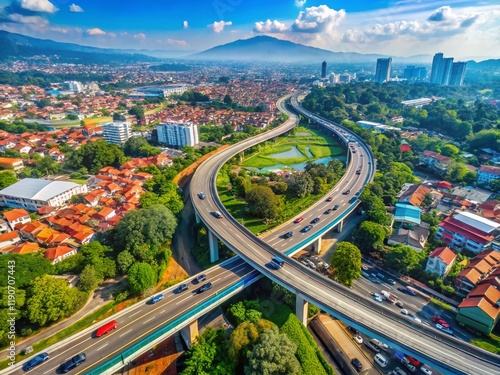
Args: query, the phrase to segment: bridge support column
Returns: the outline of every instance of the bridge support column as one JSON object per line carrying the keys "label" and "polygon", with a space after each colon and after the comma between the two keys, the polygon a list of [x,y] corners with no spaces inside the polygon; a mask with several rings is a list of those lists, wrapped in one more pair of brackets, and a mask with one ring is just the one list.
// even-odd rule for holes
{"label": "bridge support column", "polygon": [[341,233],[343,229],[344,224],[344,220],[341,220],[338,224],[336,228],[336,231],[339,233]]}
{"label": "bridge support column", "polygon": [[195,342],[198,335],[199,335],[198,330],[198,320],[195,320],[192,322],[187,326],[181,329],[180,333],[188,348]]}
{"label": "bridge support column", "polygon": [[208,238],[209,238],[210,259],[211,262],[215,262],[219,259],[218,244],[218,239],[216,235],[211,231],[209,230]]}
{"label": "bridge support column", "polygon": [[322,237],[318,237],[316,241],[314,242],[312,246],[313,246],[313,250],[314,254],[320,254],[322,242]]}
{"label": "bridge support column", "polygon": [[308,311],[308,303],[300,294],[296,294],[296,315],[299,320],[306,326],[307,326]]}
{"label": "bridge support column", "polygon": [[200,224],[201,220],[199,215],[196,211],[195,214],[195,216],[196,224]]}

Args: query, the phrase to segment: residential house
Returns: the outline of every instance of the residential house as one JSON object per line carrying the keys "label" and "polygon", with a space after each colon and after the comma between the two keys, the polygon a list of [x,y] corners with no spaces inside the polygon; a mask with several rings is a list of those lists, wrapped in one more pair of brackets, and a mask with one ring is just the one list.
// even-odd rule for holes
{"label": "residential house", "polygon": [[114,209],[107,207],[103,207],[100,211],[95,213],[92,217],[93,218],[98,221],[100,222],[107,221],[116,215],[116,213]]}
{"label": "residential house", "polygon": [[0,157],[0,169],[5,169],[12,170],[16,172],[20,171],[24,168],[24,164],[23,159],[14,158]]}
{"label": "residential house", "polygon": [[451,269],[456,259],[456,255],[450,248],[446,247],[437,248],[429,255],[425,271],[436,274],[441,277],[445,276]]}
{"label": "residential house", "polygon": [[21,242],[21,239],[19,235],[16,231],[11,231],[13,232],[8,232],[0,235],[0,250],[3,250],[9,247],[13,247]]}
{"label": "residential house", "polygon": [[424,248],[430,233],[428,223],[423,222],[419,225],[415,225],[410,229],[405,229],[402,227],[398,229],[396,233],[392,234],[388,239],[388,244],[394,246],[401,245],[405,245],[410,247],[414,249],[420,253]]}
{"label": "residential house", "polygon": [[462,301],[458,307],[458,313],[456,317],[456,321],[471,328],[475,331],[488,335],[491,333],[500,316],[500,291],[492,285],[483,284],[478,286],[471,291],[466,298]]}
{"label": "residential house", "polygon": [[25,242],[23,243],[18,245],[13,248],[10,252],[10,253],[15,254],[29,254],[35,252],[41,251],[41,249],[38,244],[38,243],[29,242]]}
{"label": "residential house", "polygon": [[10,210],[3,213],[4,217],[8,223],[12,231],[15,227],[18,224],[23,224],[29,222],[31,222],[31,218],[29,214],[26,210],[21,208],[17,208],[17,209]]}
{"label": "residential house", "polygon": [[412,205],[418,207],[421,205],[427,194],[431,193],[431,189],[421,184],[406,184],[402,190],[398,195],[398,203],[404,203]]}
{"label": "residential house", "polygon": [[3,219],[0,219],[0,234],[2,234],[11,231],[11,229],[7,221]]}
{"label": "residential house", "polygon": [[495,276],[500,276],[500,252],[492,249],[490,250],[486,250],[478,255],[459,273],[455,282],[455,287],[457,295],[465,296],[477,285],[492,275]]}
{"label": "residential house", "polygon": [[487,165],[482,165],[477,172],[477,183],[479,184],[483,184],[488,185],[495,179],[499,179],[500,177],[500,167],[491,166]]}
{"label": "residential house", "polygon": [[70,238],[70,236],[66,234],[60,232],[48,227],[41,231],[36,237],[38,243],[45,246],[57,246],[68,241]]}
{"label": "residential house", "polygon": [[77,254],[77,249],[75,248],[70,247],[66,245],[59,245],[61,246],[52,247],[47,249],[44,253],[44,257],[52,262],[52,264],[55,264],[68,257]]}
{"label": "residential house", "polygon": [[420,162],[435,170],[439,172],[445,172],[451,159],[448,157],[442,155],[433,151],[428,150],[424,150],[420,158]]}
{"label": "residential house", "polygon": [[43,230],[48,227],[47,225],[38,221],[34,221],[29,223],[21,224],[17,224],[16,226],[16,230],[20,233],[23,238],[29,241],[35,242],[36,240],[36,236]]}

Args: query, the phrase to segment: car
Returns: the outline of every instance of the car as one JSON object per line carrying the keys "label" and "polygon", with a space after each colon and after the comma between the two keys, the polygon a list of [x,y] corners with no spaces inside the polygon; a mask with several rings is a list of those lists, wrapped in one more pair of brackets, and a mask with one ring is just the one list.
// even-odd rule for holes
{"label": "car", "polygon": [[308,225],[302,229],[301,232],[305,233],[311,230],[313,226],[312,225]]}
{"label": "car", "polygon": [[85,353],[82,353],[75,356],[61,365],[60,370],[64,373],[66,373],[75,368],[84,362],[85,362],[86,358],[86,357]]}
{"label": "car", "polygon": [[382,298],[381,297],[378,293],[374,293],[373,296],[375,300],[375,301],[380,302],[382,302]]}
{"label": "car", "polygon": [[404,357],[408,360],[408,362],[411,364],[416,367],[420,366],[422,363],[418,360],[408,355]]}
{"label": "car", "polygon": [[360,335],[356,335],[352,338],[357,342],[355,343],[361,344],[363,343],[363,339]]}
{"label": "car", "polygon": [[396,306],[402,309],[404,306],[402,302],[400,301],[396,301],[395,304]]}
{"label": "car", "polygon": [[337,205],[334,205],[333,210],[337,210],[339,207],[338,203]]}
{"label": "car", "polygon": [[422,323],[422,320],[413,314],[408,314],[408,316],[414,320],[419,323]]}
{"label": "car", "polygon": [[369,269],[369,267],[365,265],[362,265],[362,269],[365,271],[368,271]]}
{"label": "car", "polygon": [[206,280],[206,275],[204,274],[200,274],[202,275],[197,276],[195,280],[198,284],[199,283]]}
{"label": "car", "polygon": [[410,362],[406,357],[404,357],[401,359],[401,363],[407,367],[411,372],[416,372],[417,368],[413,365]]}
{"label": "car", "polygon": [[180,293],[186,290],[188,290],[188,285],[183,283],[184,284],[181,284],[177,287],[176,292],[176,293]]}
{"label": "car", "polygon": [[223,216],[219,211],[214,211],[213,214],[216,218],[220,219],[224,217]]}
{"label": "car", "polygon": [[205,193],[201,192],[199,194],[198,192],[198,197],[203,200],[203,199],[207,198],[206,197]]}
{"label": "car", "polygon": [[164,296],[163,294],[158,294],[160,295],[157,295],[151,298],[150,302],[152,303],[150,304],[154,304],[162,300],[163,300]]}
{"label": "car", "polygon": [[345,191],[344,190],[343,195],[347,195],[350,194],[350,190],[349,189]]}
{"label": "car", "polygon": [[407,312],[409,311],[405,309],[401,309],[401,314],[406,315],[410,314]]}
{"label": "car", "polygon": [[432,318],[432,320],[433,322],[439,324],[444,327],[447,328],[449,328],[450,327],[448,322],[447,322],[438,315],[437,315]]}
{"label": "car", "polygon": [[333,201],[333,197],[331,196],[327,198],[326,201],[329,202]]}
{"label": "car", "polygon": [[354,358],[351,360],[351,364],[355,367],[357,371],[361,371],[362,369],[362,365],[359,359],[358,358]]}
{"label": "car", "polygon": [[395,367],[393,371],[388,374],[390,375],[407,375],[407,373],[399,367]]}
{"label": "car", "polygon": [[369,280],[372,282],[377,284],[381,282],[380,281],[378,278],[371,276],[369,276]]}
{"label": "car", "polygon": [[385,368],[388,364],[389,361],[388,360],[385,356],[379,353],[377,353],[374,357],[374,361],[381,367]]}
{"label": "car", "polygon": [[359,335],[359,331],[355,328],[351,326],[348,326],[347,329],[355,335]]}
{"label": "car", "polygon": [[437,329],[442,331],[451,335],[453,335],[453,331],[450,329],[440,324],[437,324],[435,325]]}
{"label": "car", "polygon": [[288,232],[283,235],[283,238],[287,239],[293,236],[293,232],[291,231]]}
{"label": "car", "polygon": [[390,347],[386,344],[376,339],[371,339],[370,341],[378,347],[385,351],[387,351],[389,348]]}
{"label": "car", "polygon": [[330,214],[332,210],[331,208],[329,209],[328,209],[323,213],[326,214]]}
{"label": "car", "polygon": [[277,270],[278,269],[282,268],[285,262],[281,258],[277,257],[273,257],[270,263],[269,264],[270,267]]}
{"label": "car", "polygon": [[24,371],[28,371],[44,362],[49,359],[49,357],[48,353],[44,352],[43,352],[28,360],[25,364],[24,362],[23,369]]}
{"label": "car", "polygon": [[314,224],[320,221],[320,218],[316,217],[318,218],[315,218],[309,223]]}
{"label": "car", "polygon": [[361,174],[361,170],[358,169],[356,172],[356,175],[360,175]]}
{"label": "car", "polygon": [[213,283],[209,282],[203,285],[199,288],[198,287],[197,294],[198,294],[202,293],[212,288],[212,284]]}
{"label": "car", "polygon": [[390,279],[387,279],[387,283],[391,285],[395,285],[396,283],[392,278],[388,278]]}
{"label": "car", "polygon": [[426,375],[431,375],[433,374],[432,370],[429,369],[425,367],[421,367],[420,370],[420,371]]}
{"label": "car", "polygon": [[298,224],[296,223],[299,223],[303,221],[303,219],[304,218],[300,217],[296,219],[295,218],[294,223]]}

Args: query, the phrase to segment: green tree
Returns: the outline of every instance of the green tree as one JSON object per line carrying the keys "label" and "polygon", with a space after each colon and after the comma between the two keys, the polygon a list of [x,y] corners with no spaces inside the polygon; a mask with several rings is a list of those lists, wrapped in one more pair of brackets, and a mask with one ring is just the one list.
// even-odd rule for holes
{"label": "green tree", "polygon": [[46,156],[36,162],[35,164],[35,168],[42,176],[45,175],[55,174],[60,170],[61,166],[50,156]]}
{"label": "green tree", "polygon": [[263,333],[253,347],[252,351],[248,351],[248,364],[245,368],[245,374],[249,375],[258,374],[288,374],[286,375],[300,374],[301,370],[300,364],[295,356],[298,347],[284,334],[280,334],[277,328],[271,329]]}
{"label": "green tree", "polygon": [[164,250],[162,247],[171,239],[177,225],[177,220],[171,211],[163,205],[155,205],[150,207],[135,211],[129,211],[115,228],[113,237],[114,241],[113,244],[115,251],[120,252],[124,250],[128,251],[139,261],[153,262],[158,254]]}
{"label": "green tree", "polygon": [[84,257],[84,264],[93,266],[97,276],[101,281],[106,278],[114,277],[116,274],[116,264],[114,260],[110,257],[106,256],[107,254],[111,254],[112,250],[110,247],[102,245],[99,241],[93,241],[88,244],[84,245],[80,248],[80,252]]}
{"label": "green tree", "polygon": [[108,166],[119,167],[124,164],[126,159],[121,149],[117,145],[109,144],[104,140],[98,140],[98,141],[87,143],[77,150],[74,151],[70,156],[68,160],[68,165],[75,169],[79,169],[84,166],[90,173],[95,174],[102,168]]}
{"label": "green tree", "polygon": [[129,251],[125,250],[125,251],[120,252],[117,257],[117,264],[118,268],[121,273],[122,274],[126,274],[128,270],[134,262],[135,260],[131,253]]}
{"label": "green tree", "polygon": [[281,209],[281,202],[280,198],[275,195],[271,188],[265,186],[255,185],[250,188],[246,195],[246,200],[248,204],[248,209],[251,214],[261,218],[268,219],[274,219],[278,217],[280,213]]}
{"label": "green tree", "polygon": [[302,198],[312,193],[314,188],[314,181],[309,173],[302,173],[300,174],[293,174],[290,178],[288,184],[288,191],[297,197]]}
{"label": "green tree", "polygon": [[144,117],[145,112],[143,107],[140,105],[133,105],[128,112],[129,114],[137,117],[138,118]]}
{"label": "green tree", "polygon": [[17,182],[17,178],[14,172],[15,171],[8,170],[6,171],[1,171],[0,174],[0,189],[3,189]]}
{"label": "green tree", "polygon": [[223,102],[226,104],[231,105],[233,102],[231,97],[227,94],[226,94],[223,99]]}
{"label": "green tree", "polygon": [[141,149],[141,147],[148,146],[150,146],[146,138],[142,137],[130,137],[125,143],[123,147],[123,151],[125,155],[125,156],[132,157],[138,157],[142,156]]}
{"label": "green tree", "polygon": [[78,297],[78,290],[74,288],[70,288],[65,280],[60,279],[56,279],[48,275],[44,275],[33,280],[32,284],[28,290],[27,311],[27,316],[30,322],[43,326],[49,323],[57,321],[71,314],[77,304]]}
{"label": "green tree", "polygon": [[420,257],[418,252],[412,248],[408,246],[398,245],[387,252],[384,256],[384,262],[387,267],[391,269],[396,270],[400,272],[406,273],[410,271],[417,266],[420,261]]}
{"label": "green tree", "polygon": [[338,282],[347,286],[352,286],[353,280],[361,277],[361,253],[358,247],[348,242],[340,242],[338,245],[331,258],[330,263],[333,268],[333,276]]}
{"label": "green tree", "polygon": [[138,295],[142,294],[147,290],[155,285],[157,281],[157,279],[155,271],[151,265],[147,263],[140,262],[132,265],[129,269],[127,274],[128,276],[127,280],[129,285],[132,292]]}
{"label": "green tree", "polygon": [[96,289],[98,285],[102,282],[102,278],[97,273],[95,268],[91,265],[87,265],[80,274],[80,278],[77,285],[80,290],[84,292],[90,292]]}
{"label": "green tree", "polygon": [[[8,268],[9,261],[14,261],[16,265],[16,287],[22,289],[26,289],[32,282],[36,278],[41,276],[54,274],[54,267],[48,259],[43,257],[41,253],[35,254],[27,254],[23,255],[17,254],[5,254],[0,257],[0,270],[7,270]],[[0,287],[4,287],[8,285],[7,282],[8,281],[7,277],[0,277]]]}
{"label": "green tree", "polygon": [[113,112],[113,121],[126,121],[126,120],[125,116],[119,113],[115,112],[114,114]]}
{"label": "green tree", "polygon": [[244,321],[235,328],[231,334],[230,339],[230,350],[229,352],[230,356],[236,360],[242,359],[242,355],[246,354],[247,352],[258,339],[261,333],[265,332],[275,327],[274,323],[264,319],[260,319],[256,322]]}
{"label": "green tree", "polygon": [[361,224],[354,234],[354,242],[361,250],[365,251],[369,251],[373,249],[380,249],[386,236],[386,232],[384,228],[380,225],[374,222],[365,221],[361,223]]}

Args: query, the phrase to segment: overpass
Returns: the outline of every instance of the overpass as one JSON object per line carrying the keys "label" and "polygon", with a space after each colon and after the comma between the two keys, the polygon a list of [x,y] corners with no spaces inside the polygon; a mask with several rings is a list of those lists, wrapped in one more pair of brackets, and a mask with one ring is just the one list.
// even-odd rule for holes
{"label": "overpass", "polygon": [[[192,196],[199,219],[204,221],[214,237],[222,240],[246,262],[238,258],[227,261],[206,271],[207,279],[213,283],[213,290],[200,294],[186,292],[176,295],[174,286],[162,292],[166,297],[156,305],[149,305],[145,300],[109,318],[118,320],[118,329],[98,340],[91,336],[101,322],[47,349],[51,359],[31,372],[45,374],[54,373],[62,362],[74,355],[85,351],[88,360],[73,373],[112,374],[129,363],[139,355],[147,352],[157,343],[181,329],[188,342],[196,334],[198,318],[258,279],[264,274],[297,294],[297,314],[304,320],[307,312],[307,302],[311,302],[362,331],[387,342],[399,349],[448,374],[497,374],[500,368],[499,357],[463,342],[456,340],[428,327],[418,327],[402,315],[396,314],[366,298],[325,278],[287,257],[285,267],[277,272],[265,268],[271,257],[282,252],[291,254],[316,241],[327,231],[343,222],[350,209],[357,204],[356,193],[369,179],[368,165],[362,175],[343,178],[333,190],[334,202],[319,201],[304,213],[304,217],[322,215],[320,221],[310,232],[293,237],[288,241],[278,239],[279,235],[270,234],[262,240],[257,238],[233,219],[219,203],[214,186],[217,171],[233,153],[227,153],[220,158],[213,157],[202,165],[192,180]],[[262,138],[247,143],[245,147],[290,130],[296,123],[294,115],[290,113],[290,118],[283,126],[264,134]],[[371,157],[371,151],[361,143],[353,147],[358,150],[349,164],[354,166],[364,158]],[[340,138],[356,137],[345,130],[320,118],[312,118],[325,124],[333,131],[341,131]],[[337,202],[342,206],[329,216],[322,214],[325,207],[330,207]],[[20,365],[0,372],[0,374],[21,373]],[[226,218],[219,220],[212,216],[213,209],[225,213]],[[202,202],[195,195],[200,189],[208,195]],[[345,201],[342,192],[351,187],[352,192]],[[288,223],[279,231],[287,231],[290,226],[296,230],[296,225]],[[366,154],[361,158],[359,150]],[[283,101],[278,104],[283,110]]]}

